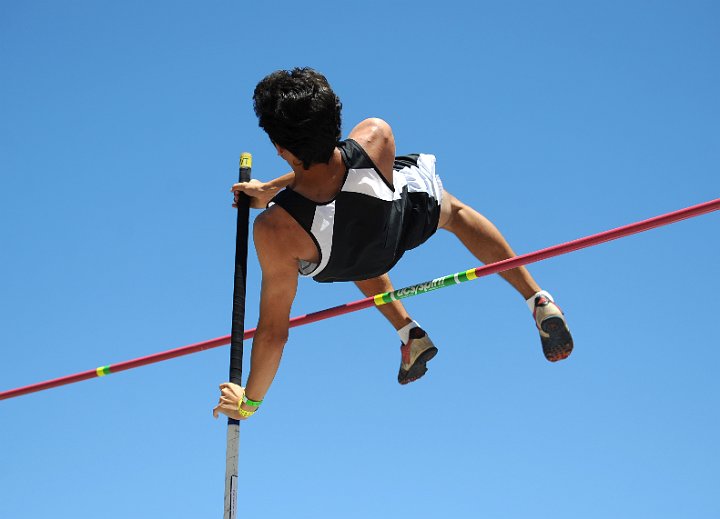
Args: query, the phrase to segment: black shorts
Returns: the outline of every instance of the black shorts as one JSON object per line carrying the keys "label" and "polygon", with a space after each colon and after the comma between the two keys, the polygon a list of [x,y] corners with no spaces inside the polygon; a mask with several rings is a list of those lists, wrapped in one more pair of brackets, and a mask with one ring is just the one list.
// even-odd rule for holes
{"label": "black shorts", "polygon": [[443,193],[442,183],[435,170],[435,156],[426,154],[414,154],[395,158],[394,170],[405,178],[408,198],[403,217],[403,231],[401,241],[401,248],[403,252],[415,248],[424,242],[435,233],[438,227]]}

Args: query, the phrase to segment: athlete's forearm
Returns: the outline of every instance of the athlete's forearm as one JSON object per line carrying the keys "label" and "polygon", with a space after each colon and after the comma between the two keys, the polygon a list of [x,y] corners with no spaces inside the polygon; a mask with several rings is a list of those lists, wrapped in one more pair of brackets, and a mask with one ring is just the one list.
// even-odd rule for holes
{"label": "athlete's forearm", "polygon": [[287,339],[276,335],[261,334],[259,330],[253,341],[251,360],[251,367],[250,372],[245,390],[248,397],[253,400],[263,400],[277,372],[286,340]]}
{"label": "athlete's forearm", "polygon": [[230,190],[234,192],[234,198],[233,207],[238,207],[239,193],[245,193],[250,199],[250,207],[260,209],[264,209],[275,195],[283,189],[294,182],[295,178],[295,173],[291,172],[267,182],[263,182],[256,179],[252,179],[247,182],[243,182],[235,183]]}
{"label": "athlete's forearm", "polygon": [[290,172],[282,176],[272,180],[266,183],[266,187],[275,190],[280,190],[290,185],[294,182],[295,178],[295,172]]}

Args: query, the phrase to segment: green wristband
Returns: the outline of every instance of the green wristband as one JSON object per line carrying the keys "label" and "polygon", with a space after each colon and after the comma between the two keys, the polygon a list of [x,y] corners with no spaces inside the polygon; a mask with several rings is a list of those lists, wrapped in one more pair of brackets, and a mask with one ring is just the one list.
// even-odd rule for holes
{"label": "green wristband", "polygon": [[243,397],[242,402],[248,406],[257,408],[262,404],[262,400],[258,401],[255,401],[250,399],[245,395],[243,395]]}

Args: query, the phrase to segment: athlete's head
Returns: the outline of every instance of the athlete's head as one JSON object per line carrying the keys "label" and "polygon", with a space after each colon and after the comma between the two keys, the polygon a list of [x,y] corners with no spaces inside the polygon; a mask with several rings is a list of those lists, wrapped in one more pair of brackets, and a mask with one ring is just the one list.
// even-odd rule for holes
{"label": "athlete's head", "polygon": [[302,162],[305,169],[316,163],[328,163],[341,136],[341,103],[324,76],[315,70],[306,67],[289,70],[279,70],[267,76],[257,84],[253,96],[255,112],[259,120],[259,126],[265,130],[273,143],[289,151]]}

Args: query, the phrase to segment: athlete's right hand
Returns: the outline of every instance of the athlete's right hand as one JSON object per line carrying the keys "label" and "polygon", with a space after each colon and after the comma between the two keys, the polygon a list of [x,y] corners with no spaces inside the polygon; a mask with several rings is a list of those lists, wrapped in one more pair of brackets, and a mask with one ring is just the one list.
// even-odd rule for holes
{"label": "athlete's right hand", "polygon": [[240,415],[238,410],[244,394],[244,388],[235,383],[226,382],[219,386],[221,393],[218,404],[213,410],[213,417],[217,419],[221,413],[235,420],[243,420],[247,418]]}
{"label": "athlete's right hand", "polygon": [[237,208],[239,193],[245,193],[250,199],[250,208],[264,209],[272,198],[277,194],[278,189],[256,179],[252,179],[245,183],[237,183],[232,186],[231,190],[234,194],[234,200],[232,206]]}

